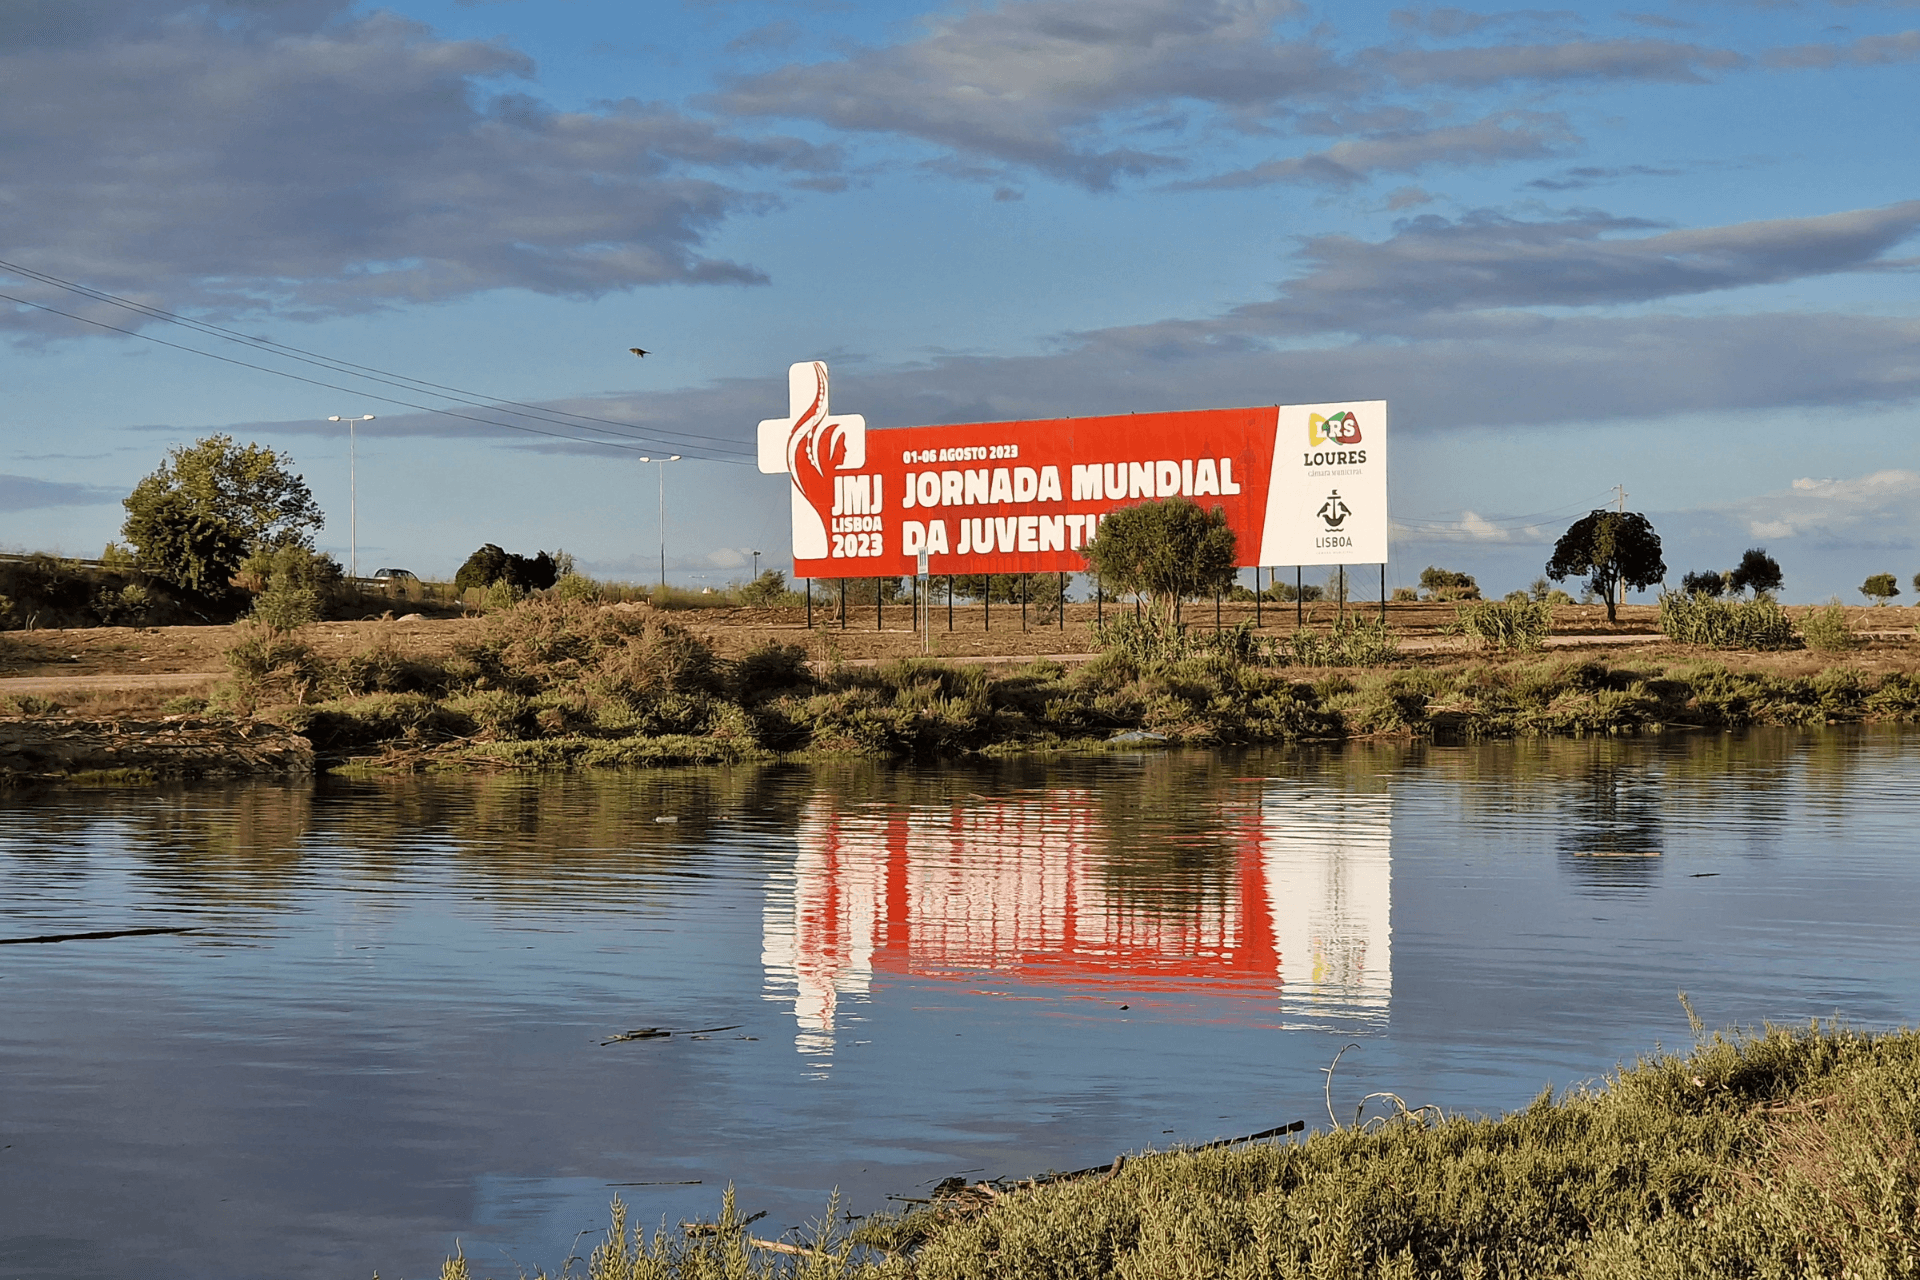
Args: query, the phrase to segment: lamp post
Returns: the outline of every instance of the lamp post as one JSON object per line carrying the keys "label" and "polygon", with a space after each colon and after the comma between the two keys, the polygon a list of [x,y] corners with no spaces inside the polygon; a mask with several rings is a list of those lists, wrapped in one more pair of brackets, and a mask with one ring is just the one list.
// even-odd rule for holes
{"label": "lamp post", "polygon": [[659,465],[660,576],[660,586],[663,592],[666,586],[665,565],[665,536],[666,532],[664,498],[664,464],[681,460],[682,455],[670,455],[663,457],[655,457],[643,455],[637,459],[643,463],[653,462]]}
{"label": "lamp post", "polygon": [[375,420],[375,415],[365,415],[357,417],[334,415],[328,419],[333,422],[344,422],[349,426],[350,454],[350,556],[349,578],[357,581],[357,487],[355,447],[355,429],[358,422]]}
{"label": "lamp post", "polygon": [[753,558],[753,569],[752,580],[757,582],[758,576],[757,565],[758,559],[762,553],[758,550],[753,550],[751,554]]}

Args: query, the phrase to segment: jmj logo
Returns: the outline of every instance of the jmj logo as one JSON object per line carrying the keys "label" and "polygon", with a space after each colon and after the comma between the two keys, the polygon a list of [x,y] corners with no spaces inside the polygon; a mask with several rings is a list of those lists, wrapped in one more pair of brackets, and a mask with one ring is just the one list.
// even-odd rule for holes
{"label": "jmj logo", "polygon": [[796,559],[817,559],[829,556],[828,519],[852,507],[856,486],[862,499],[863,513],[877,513],[881,505],[876,476],[871,487],[863,483],[867,477],[849,477],[835,474],[860,470],[865,464],[865,420],[861,415],[832,415],[829,410],[829,376],[824,361],[794,363],[789,370],[790,414],[785,418],[764,420],[759,424],[758,463],[761,473],[791,476],[793,553]]}
{"label": "jmj logo", "polygon": [[1331,415],[1308,414],[1309,448],[1331,445],[1341,446],[1359,444],[1362,438],[1359,420],[1351,410],[1337,412]]}

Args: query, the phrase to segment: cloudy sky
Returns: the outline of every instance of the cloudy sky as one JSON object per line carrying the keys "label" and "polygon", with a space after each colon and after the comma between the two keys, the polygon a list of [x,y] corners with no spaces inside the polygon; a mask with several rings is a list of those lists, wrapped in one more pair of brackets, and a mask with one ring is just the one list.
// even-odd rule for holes
{"label": "cloudy sky", "polygon": [[328,415],[376,414],[358,442],[359,562],[447,575],[479,543],[568,550],[599,575],[645,579],[658,557],[658,452],[686,456],[665,469],[669,576],[717,585],[786,556],[785,481],[748,466],[754,423],[784,411],[786,364],[823,357],[835,367],[835,406],[876,426],[1385,396],[1393,405],[1394,585],[1442,563],[1502,592],[1536,576],[1559,530],[1621,486],[1665,535],[1670,571],[1729,567],[1752,544],[1783,562],[1790,601],[1849,596],[1869,572],[1920,572],[1920,304],[1920,9],[1913,1],[1764,0],[1509,10],[1245,0],[1013,0],[968,4],[634,0],[7,0],[0,21],[0,549],[95,555],[120,525],[119,498],[173,446],[219,430],[287,450],[330,515],[320,541],[345,559],[349,539],[347,443]]}

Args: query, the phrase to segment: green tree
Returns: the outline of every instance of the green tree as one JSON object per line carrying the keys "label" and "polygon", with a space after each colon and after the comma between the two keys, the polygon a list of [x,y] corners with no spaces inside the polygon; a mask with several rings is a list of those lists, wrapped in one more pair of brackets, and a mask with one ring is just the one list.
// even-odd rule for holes
{"label": "green tree", "polygon": [[500,582],[522,593],[547,589],[554,585],[559,576],[552,554],[542,550],[531,558],[507,552],[497,545],[488,543],[475,551],[457,571],[454,586],[462,591],[474,588],[487,589]]}
{"label": "green tree", "polygon": [[1783,583],[1783,575],[1779,564],[1761,548],[1748,548],[1737,567],[1728,574],[1727,585],[1734,592],[1751,591],[1756,597],[1779,590]]}
{"label": "green tree", "polygon": [[1480,595],[1476,580],[1472,575],[1457,571],[1452,571],[1430,565],[1422,571],[1419,579],[1421,588],[1427,591],[1429,600],[1446,601],[1478,599]]}
{"label": "green tree", "polygon": [[1616,618],[1616,588],[1623,583],[1636,591],[1661,581],[1666,571],[1659,537],[1643,514],[1596,509],[1575,523],[1558,539],[1545,573],[1556,582],[1571,576],[1586,576],[1588,589],[1603,598],[1610,622]]}
{"label": "green tree", "polygon": [[1868,577],[1860,588],[1861,593],[1874,601],[1876,606],[1884,605],[1886,601],[1901,594],[1895,576],[1890,573],[1878,573]]}
{"label": "green tree", "polygon": [[788,587],[785,572],[769,568],[751,582],[739,588],[738,595],[742,604],[751,607],[773,607],[791,603],[795,593]]}
{"label": "green tree", "polygon": [[121,534],[136,550],[141,567],[150,574],[206,596],[220,595],[244,556],[253,549],[288,545],[307,546],[325,518],[301,476],[291,472],[291,459],[257,444],[238,446],[230,435],[213,435],[170,451],[160,467],[141,481],[122,503],[128,513]]}
{"label": "green tree", "polygon": [[1728,576],[1719,571],[1709,571],[1689,572],[1683,575],[1681,586],[1684,594],[1716,598],[1725,593],[1729,585]]}
{"label": "green tree", "polygon": [[1145,596],[1169,627],[1177,623],[1181,601],[1226,590],[1236,576],[1236,539],[1221,508],[1206,510],[1187,499],[1172,498],[1142,503],[1116,511],[1099,522],[1097,534],[1083,552],[1093,573],[1110,588]]}

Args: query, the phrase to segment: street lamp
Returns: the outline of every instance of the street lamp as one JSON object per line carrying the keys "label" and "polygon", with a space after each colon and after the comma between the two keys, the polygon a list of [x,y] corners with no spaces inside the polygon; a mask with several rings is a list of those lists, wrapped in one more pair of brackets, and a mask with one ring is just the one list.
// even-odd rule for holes
{"label": "street lamp", "polygon": [[355,448],[355,427],[358,422],[375,420],[374,414],[355,417],[332,415],[328,421],[348,423],[350,439],[350,562],[349,579],[357,579],[357,490]]}
{"label": "street lamp", "polygon": [[682,455],[671,455],[664,457],[655,457],[643,455],[637,459],[643,463],[652,462],[659,464],[660,577],[660,585],[663,592],[666,586],[665,565],[665,546],[666,536],[664,493],[664,467],[666,463],[681,461]]}
{"label": "street lamp", "polygon": [[753,550],[751,554],[753,558],[753,568],[752,581],[758,581],[757,561],[762,552],[758,550]]}

